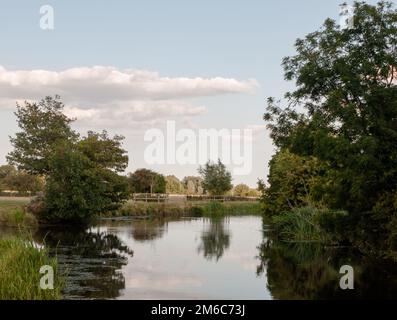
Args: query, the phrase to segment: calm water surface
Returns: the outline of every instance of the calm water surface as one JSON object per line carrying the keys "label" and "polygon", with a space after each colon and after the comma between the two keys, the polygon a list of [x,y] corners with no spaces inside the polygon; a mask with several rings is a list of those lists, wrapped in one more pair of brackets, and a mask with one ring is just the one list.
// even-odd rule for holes
{"label": "calm water surface", "polygon": [[235,217],[223,219],[181,219],[177,221],[104,221],[84,232],[69,232],[65,230],[44,230],[35,236],[38,240],[45,235],[47,245],[56,247],[59,261],[68,274],[68,284],[64,294],[65,298],[167,299],[270,299],[271,295],[266,288],[266,274],[257,274],[257,268],[260,264],[258,248],[263,238],[261,217]]}
{"label": "calm water surface", "polygon": [[[154,221],[142,220],[118,221],[106,220],[86,230],[49,229],[37,231],[34,236],[35,241],[49,247],[52,254],[57,255],[61,271],[67,272],[66,285],[63,294],[64,299],[330,299],[397,298],[397,263],[365,258],[347,249],[339,248],[326,248],[313,244],[299,244],[291,245],[269,240],[267,228],[260,217],[243,216],[218,219],[195,218],[170,221]],[[354,268],[354,290],[343,290],[339,289],[340,267],[347,264]],[[9,230],[0,230],[3,234],[13,232]]]}

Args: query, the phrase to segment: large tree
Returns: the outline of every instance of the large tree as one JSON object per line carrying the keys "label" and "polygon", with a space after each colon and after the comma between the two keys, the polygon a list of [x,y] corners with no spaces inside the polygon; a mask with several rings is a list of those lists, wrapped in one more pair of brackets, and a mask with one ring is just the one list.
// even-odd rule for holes
{"label": "large tree", "polygon": [[170,175],[165,177],[166,183],[166,193],[171,194],[183,194],[185,193],[185,189],[183,184],[177,177],[173,175]]}
{"label": "large tree", "polygon": [[122,149],[122,144],[124,137],[116,134],[113,138],[109,137],[107,131],[103,131],[100,133],[89,131],[86,137],[83,138],[79,141],[78,146],[79,150],[84,154],[92,161],[103,168],[104,168],[118,172],[123,172],[126,168],[128,164],[128,158],[126,150]]}
{"label": "large tree", "polygon": [[[328,18],[320,30],[312,33],[296,41],[297,55],[284,59],[285,78],[296,82],[296,91],[286,93],[287,108],[281,108],[276,100],[271,97],[268,101],[268,109],[264,118],[268,121],[274,143],[280,149],[287,149],[296,155],[315,157],[330,166],[333,171],[330,183],[334,186],[327,195],[331,207],[346,209],[351,212],[352,225],[357,227],[357,233],[369,237],[369,233],[380,234],[393,234],[391,227],[397,220],[396,190],[397,186],[397,32],[397,12],[390,3],[380,2],[375,6],[356,1],[354,5],[354,25],[349,28],[342,28],[334,21]],[[390,243],[397,240],[387,239]]]}
{"label": "large tree", "polygon": [[232,189],[231,179],[231,174],[226,168],[224,164],[218,159],[218,163],[214,163],[209,161],[203,166],[199,167],[199,172],[203,180],[202,185],[205,191],[213,195],[223,195],[228,191]]}
{"label": "large tree", "polygon": [[47,174],[49,170],[49,160],[59,142],[67,142],[74,143],[78,138],[78,134],[71,129],[70,125],[73,120],[63,113],[64,105],[61,101],[59,96],[51,97],[49,96],[38,102],[26,102],[22,105],[17,104],[17,110],[15,113],[18,125],[21,130],[15,136],[9,138],[14,149],[7,156],[8,162],[15,165],[20,169],[25,170],[33,174]]}
{"label": "large tree", "polygon": [[71,129],[70,125],[73,120],[64,115],[63,110],[64,106],[57,95],[55,98],[47,97],[39,102],[26,102],[24,106],[17,105],[16,117],[21,131],[11,140],[14,149],[8,156],[9,162],[30,173],[44,176],[46,180],[44,200],[43,205],[37,206],[43,210],[38,213],[40,219],[55,222],[67,221],[80,223],[88,220],[96,214],[116,209],[128,196],[128,184],[126,178],[118,175],[128,166],[128,157],[122,146],[123,136],[109,137],[106,131],[100,133],[88,132],[87,136],[82,138]]}
{"label": "large tree", "polygon": [[58,145],[50,159],[50,173],[47,179],[46,189],[44,201],[44,210],[40,214],[40,219],[55,222],[63,222],[63,221],[75,223],[88,222],[94,215],[111,211],[117,209],[124,200],[128,198],[128,184],[126,178],[119,175],[113,171],[105,168],[94,161],[75,147],[67,145]]}
{"label": "large tree", "polygon": [[130,187],[132,193],[166,193],[166,181],[163,175],[148,169],[137,169],[134,173],[130,174],[128,178]]}

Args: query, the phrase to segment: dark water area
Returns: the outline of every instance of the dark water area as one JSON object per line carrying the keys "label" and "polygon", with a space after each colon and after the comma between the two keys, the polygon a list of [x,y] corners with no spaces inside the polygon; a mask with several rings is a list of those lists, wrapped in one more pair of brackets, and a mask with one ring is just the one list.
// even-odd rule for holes
{"label": "dark water area", "polygon": [[[170,221],[160,220],[102,221],[97,225],[84,230],[58,229],[38,230],[33,237],[35,241],[50,248],[51,255],[57,255],[61,271],[66,273],[66,286],[63,292],[64,299],[368,299],[397,298],[397,263],[363,257],[347,248],[325,248],[317,244],[289,244],[273,241],[268,238],[267,228],[260,217],[245,216],[219,219],[197,218]],[[354,271],[354,290],[341,290],[339,283],[342,276],[339,272],[342,265],[351,265]]]}

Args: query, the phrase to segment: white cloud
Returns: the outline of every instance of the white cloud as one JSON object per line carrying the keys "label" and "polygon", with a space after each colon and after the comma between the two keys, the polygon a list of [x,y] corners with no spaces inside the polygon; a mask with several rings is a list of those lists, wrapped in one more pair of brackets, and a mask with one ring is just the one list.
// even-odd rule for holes
{"label": "white cloud", "polygon": [[164,77],[155,72],[140,70],[120,70],[116,68],[102,66],[73,68],[58,72],[45,70],[23,70],[9,71],[0,65],[0,107],[15,107],[15,101],[32,100],[37,100],[49,95],[59,94],[67,106],[66,110],[67,114],[78,119],[78,124],[117,127],[122,126],[154,124],[167,118],[170,119],[181,118],[185,120],[192,117],[205,113],[207,109],[203,106],[196,106],[183,100],[190,98],[195,98],[225,94],[247,93],[253,93],[259,84],[254,80],[241,81],[231,78],[214,77],[212,78]]}
{"label": "white cloud", "polygon": [[24,98],[37,99],[52,92],[59,94],[69,101],[106,102],[142,99],[158,100],[163,99],[174,99],[209,96],[230,93],[252,93],[258,85],[255,80],[240,81],[235,79],[218,77],[210,78],[162,77],[156,72],[137,70],[119,70],[113,67],[96,66],[91,68],[86,67],[69,69],[59,72],[40,70],[27,70],[9,71],[0,66],[0,96],[8,98]]}
{"label": "white cloud", "polygon": [[172,119],[179,118],[186,119],[203,114],[207,111],[204,106],[196,106],[178,101],[129,101],[125,104],[120,105],[116,104],[87,109],[75,106],[66,106],[65,113],[70,117],[77,118],[80,125],[89,126],[95,125],[101,127],[126,127],[141,128],[150,125],[155,126],[160,123],[164,123],[167,119]]}

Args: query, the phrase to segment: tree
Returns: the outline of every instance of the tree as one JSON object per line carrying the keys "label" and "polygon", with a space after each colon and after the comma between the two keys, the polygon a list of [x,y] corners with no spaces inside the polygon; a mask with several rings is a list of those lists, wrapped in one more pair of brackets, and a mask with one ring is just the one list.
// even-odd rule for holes
{"label": "tree", "polygon": [[[37,212],[40,220],[45,220],[51,222],[63,222],[84,223],[95,215],[103,212],[117,209],[124,200],[128,198],[128,184],[126,178],[118,175],[118,172],[122,172],[128,165],[128,158],[122,146],[123,136],[117,136],[110,138],[105,130],[101,133],[88,132],[87,136],[82,138],[71,129],[70,125],[73,120],[63,114],[64,106],[59,97],[47,97],[39,102],[25,102],[24,106],[17,105],[17,112],[15,113],[21,132],[17,133],[15,138],[11,138],[14,149],[8,156],[9,163],[18,165],[20,172],[44,176],[46,180],[45,192],[43,203],[33,207],[44,210]],[[27,176],[22,175],[18,178],[24,178],[24,184]]]}
{"label": "tree", "polygon": [[0,191],[9,189],[8,183],[4,180],[10,175],[14,175],[16,174],[16,170],[14,166],[10,165],[2,165],[4,166],[0,166]]}
{"label": "tree", "polygon": [[70,125],[73,120],[63,114],[64,105],[60,100],[60,96],[51,97],[49,96],[38,102],[25,102],[23,106],[17,104],[17,110],[15,114],[17,118],[18,125],[21,131],[17,133],[15,137],[9,137],[14,150],[9,153],[7,157],[9,163],[15,165],[20,169],[25,170],[29,173],[43,175],[48,173],[49,169],[49,160],[59,142],[66,142],[74,143],[78,138],[78,134],[71,129]]}
{"label": "tree", "polygon": [[165,177],[166,183],[166,193],[169,194],[183,194],[186,192],[182,183],[177,177],[173,175],[170,175]]}
{"label": "tree", "polygon": [[375,6],[359,2],[354,3],[354,24],[352,28],[342,29],[331,19],[326,20],[322,29],[296,41],[297,55],[283,59],[286,80],[295,80],[297,89],[287,93],[288,106],[283,109],[275,99],[269,97],[267,111],[264,117],[268,122],[275,145],[281,150],[287,150],[296,155],[314,157],[320,161],[329,164],[332,174],[328,174],[332,187],[323,195],[328,199],[326,204],[332,208],[348,210],[351,214],[351,230],[357,230],[355,237],[369,237],[375,229],[377,234],[392,234],[389,227],[395,216],[395,211],[386,211],[380,216],[374,210],[379,202],[386,203],[383,198],[387,194],[392,200],[396,194],[397,176],[397,87],[397,12],[390,3],[381,1]]}
{"label": "tree", "polygon": [[194,195],[199,194],[197,195],[203,194],[202,181],[203,180],[199,177],[191,176],[187,176],[186,178],[185,176],[182,182],[187,194]]}
{"label": "tree", "polygon": [[49,174],[46,186],[44,202],[44,210],[39,214],[39,219],[54,222],[85,223],[89,221],[94,215],[117,209],[122,201],[128,198],[128,184],[125,178],[93,161],[86,155],[75,147],[71,147],[67,144],[58,146],[49,162]]}
{"label": "tree", "polygon": [[113,170],[116,172],[123,172],[126,168],[128,164],[128,158],[126,150],[122,149],[123,136],[117,135],[112,138],[109,137],[107,132],[105,130],[100,133],[96,133],[92,131],[88,132],[87,136],[80,140],[78,144],[79,150],[84,154],[92,161],[103,168]]}
{"label": "tree", "polygon": [[242,197],[247,197],[250,191],[250,187],[245,184],[238,184],[238,185],[234,187],[234,195]]}
{"label": "tree", "polygon": [[309,205],[324,198],[323,194],[328,183],[328,174],[329,168],[326,164],[321,162],[316,158],[312,156],[302,156],[292,153],[288,150],[280,150],[272,159],[269,166],[270,168],[268,177],[269,187],[263,190],[263,197],[265,212],[269,215],[274,215],[293,208]]}
{"label": "tree", "polygon": [[24,193],[29,192],[35,193],[43,190],[44,186],[44,182],[41,177],[29,174],[25,171],[17,170],[14,166],[10,165],[6,165],[4,166],[0,166],[0,190],[9,190],[16,191]]}
{"label": "tree", "polygon": [[217,163],[213,163],[209,161],[203,166],[199,167],[199,172],[203,180],[202,184],[205,191],[209,192],[212,195],[222,195],[228,191],[232,189],[231,178],[231,173],[227,171],[225,166],[219,159]]}
{"label": "tree", "polygon": [[166,193],[166,182],[164,176],[151,170],[147,169],[137,169],[134,173],[129,175],[128,179],[131,191],[131,192],[136,193]]}
{"label": "tree", "polygon": [[3,181],[4,185],[8,187],[6,189],[16,191],[23,193],[32,192],[33,194],[39,191],[42,191],[44,187],[44,183],[42,179],[38,176],[32,175],[24,171],[19,171],[12,175],[8,175]]}

